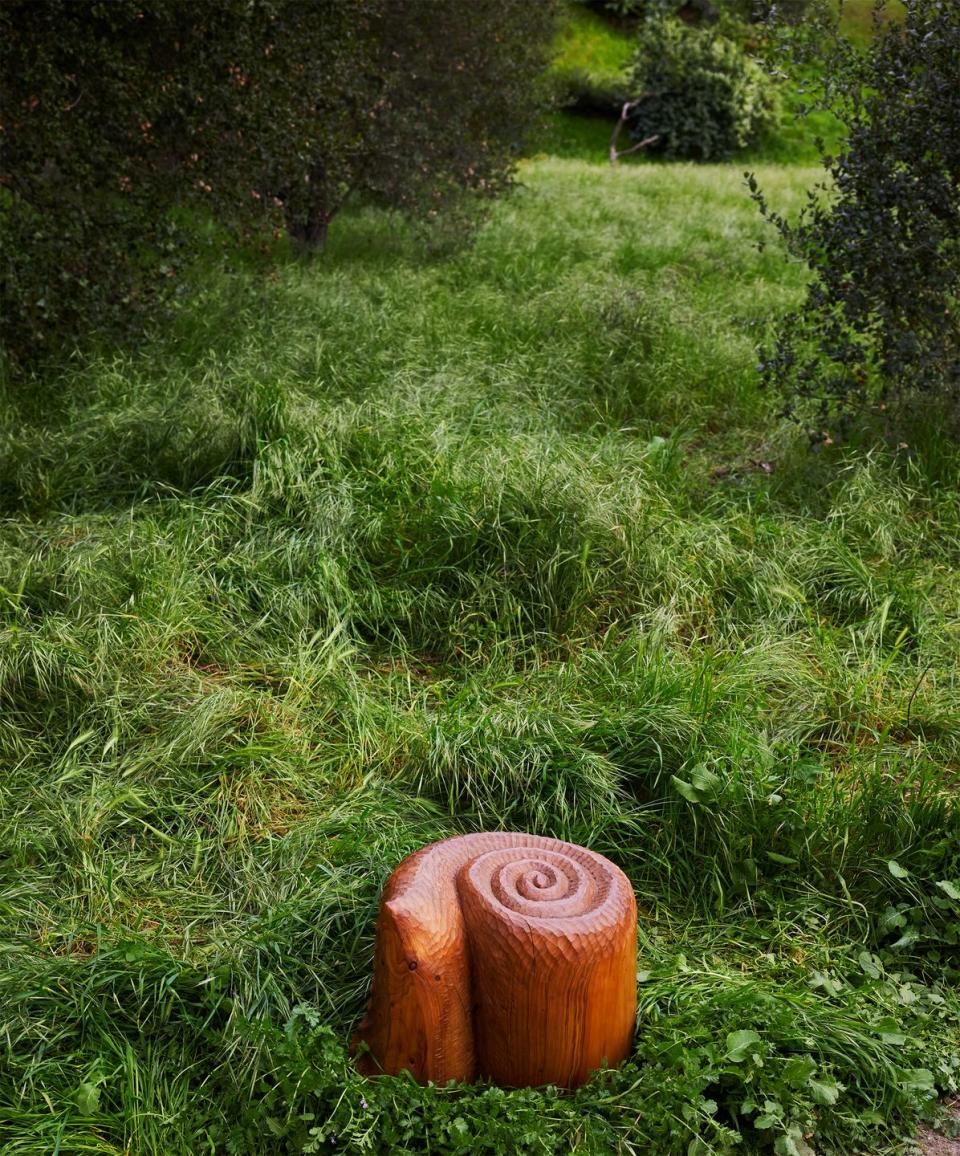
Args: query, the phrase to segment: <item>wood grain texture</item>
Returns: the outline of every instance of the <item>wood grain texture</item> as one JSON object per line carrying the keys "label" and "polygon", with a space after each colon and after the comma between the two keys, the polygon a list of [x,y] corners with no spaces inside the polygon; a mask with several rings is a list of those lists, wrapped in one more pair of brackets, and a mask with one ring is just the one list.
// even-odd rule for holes
{"label": "wood grain texture", "polygon": [[419,1082],[471,1081],[483,1076],[505,1086],[579,1085],[599,1066],[621,1062],[630,1051],[636,1008],[636,903],[628,880],[612,862],[584,848],[553,839],[517,833],[487,833],[453,838],[426,847],[402,862],[388,882],[381,899],[371,1003],[356,1037],[370,1048],[358,1061],[365,1074],[411,1072]]}

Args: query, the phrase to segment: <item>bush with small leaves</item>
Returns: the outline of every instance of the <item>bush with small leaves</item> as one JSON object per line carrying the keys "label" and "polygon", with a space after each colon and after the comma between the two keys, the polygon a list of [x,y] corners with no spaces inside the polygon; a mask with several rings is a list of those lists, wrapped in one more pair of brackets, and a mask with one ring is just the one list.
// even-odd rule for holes
{"label": "bush with small leaves", "polygon": [[179,270],[192,259],[199,224],[212,220],[250,236],[285,227],[303,250],[322,246],[329,222],[350,196],[361,195],[427,221],[469,197],[490,198],[507,188],[525,135],[538,113],[536,83],[552,33],[553,0],[534,5],[521,0],[331,0],[223,0],[198,6],[181,0],[114,0],[109,4],[60,0],[5,0],[0,9],[0,344],[13,371],[59,356],[95,334],[99,338],[133,337],[179,285]]}
{"label": "bush with small leaves", "polygon": [[521,0],[391,0],[374,0],[369,40],[361,55],[363,83],[348,82],[342,91],[323,91],[318,98],[318,116],[330,136],[344,120],[349,126],[350,145],[332,154],[318,150],[284,192],[285,211],[291,234],[308,250],[322,247],[329,221],[349,198],[360,196],[420,220],[431,220],[462,205],[464,195],[486,200],[505,191],[540,107],[539,78],[545,67],[553,32],[554,0],[534,4]]}
{"label": "bush with small leaves", "polygon": [[738,18],[755,23],[772,23],[781,22],[794,25],[804,19],[815,0],[730,0],[729,4],[725,6],[726,10]]}
{"label": "bush with small leaves", "polygon": [[785,391],[788,411],[812,423],[812,437],[835,431],[863,414],[882,412],[890,434],[896,428],[889,418],[899,410],[901,416],[934,402],[956,418],[960,399],[960,87],[956,78],[960,55],[960,6],[938,0],[906,0],[903,23],[886,22],[868,47],[861,51],[837,38],[827,57],[829,82],[823,101],[844,121],[849,134],[839,156],[822,158],[829,177],[823,188],[814,191],[800,221],[792,224],[768,208],[755,179],[749,178],[756,201],[779,230],[790,252],[805,262],[814,274],[803,306],[782,323],[774,348],[766,353],[760,368],[767,382]]}
{"label": "bush with small leaves", "polygon": [[752,142],[773,115],[775,104],[772,83],[762,69],[736,42],[708,23],[690,27],[678,19],[658,17],[649,18],[641,28],[631,85],[636,101],[631,121],[631,134],[638,140],[656,136],[656,147],[669,157],[709,160],[720,159]]}
{"label": "bush with small leaves", "polygon": [[357,90],[356,67],[366,54],[367,29],[377,0],[360,0],[349,16],[334,0],[302,5],[286,0],[254,4],[232,0],[197,6],[178,0],[114,0],[109,4],[78,3],[71,0],[7,0],[0,9],[0,100],[4,113],[0,134],[0,341],[13,369],[43,362],[93,335],[110,338],[133,337],[177,287],[183,265],[191,259],[196,223],[211,218],[250,230],[278,224],[277,184],[309,155],[340,156],[351,144],[345,129],[318,115],[317,94]]}

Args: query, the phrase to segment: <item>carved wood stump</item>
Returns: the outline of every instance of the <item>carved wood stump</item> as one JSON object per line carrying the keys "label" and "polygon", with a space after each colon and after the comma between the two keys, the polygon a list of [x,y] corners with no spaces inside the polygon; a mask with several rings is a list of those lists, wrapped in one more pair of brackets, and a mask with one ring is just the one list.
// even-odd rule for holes
{"label": "carved wood stump", "polygon": [[628,879],[614,864],[594,852],[559,840],[517,833],[488,833],[453,838],[425,847],[402,862],[385,886],[380,906],[372,997],[356,1039],[369,1045],[358,1066],[364,1074],[411,1072],[419,1082],[471,1081],[484,1076],[504,1086],[579,1086],[598,1066],[620,1063],[630,1052],[636,1009],[636,904]]}

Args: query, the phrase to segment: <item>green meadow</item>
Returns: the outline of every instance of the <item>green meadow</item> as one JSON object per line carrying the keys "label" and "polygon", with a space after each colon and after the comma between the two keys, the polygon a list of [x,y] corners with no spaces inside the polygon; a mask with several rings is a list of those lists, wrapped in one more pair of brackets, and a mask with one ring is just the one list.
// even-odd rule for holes
{"label": "green meadow", "polygon": [[[636,162],[611,169],[572,121],[557,121],[548,140],[567,145],[524,162],[517,192],[497,205],[468,248],[452,249],[380,211],[356,209],[338,219],[320,260],[234,267],[203,258],[192,294],[141,352],[84,358],[28,396],[8,389],[0,409],[0,1151],[24,1154],[379,1153],[894,1154],[960,1081],[960,828],[960,451],[922,426],[895,441],[837,439],[815,451],[757,383],[757,347],[805,283],[751,203],[742,172],[753,167],[771,203],[795,212],[819,171],[757,158],[721,166]],[[632,1061],[577,1090],[419,1087],[404,1077],[366,1081],[353,1072],[346,1046],[368,996],[378,892],[401,858],[435,838],[502,827],[566,838],[607,854],[630,875],[640,905],[637,1041]]]}

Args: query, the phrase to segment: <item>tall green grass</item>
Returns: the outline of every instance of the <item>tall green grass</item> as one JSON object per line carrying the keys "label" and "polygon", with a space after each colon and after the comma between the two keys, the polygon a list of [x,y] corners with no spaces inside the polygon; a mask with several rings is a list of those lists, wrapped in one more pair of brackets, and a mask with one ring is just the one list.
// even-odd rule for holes
{"label": "tall green grass", "polygon": [[[957,652],[960,456],[930,437],[894,450],[851,444],[813,454],[756,386],[754,345],[772,318],[798,299],[803,277],[772,247],[734,169],[675,165],[609,168],[542,158],[464,252],[441,257],[397,221],[369,210],[346,216],[319,263],[213,276],[201,299],[142,355],[103,358],[3,402],[0,549],[0,1145],[5,1153],[390,1152],[891,1152],[960,1071]],[[577,840],[608,854],[631,875],[641,904],[639,1028],[635,1060],[578,1091],[417,1088],[405,1080],[362,1081],[344,1051],[367,994],[378,890],[401,858],[432,838],[505,826]],[[779,203],[800,204],[813,172],[769,167],[762,182]]]}

